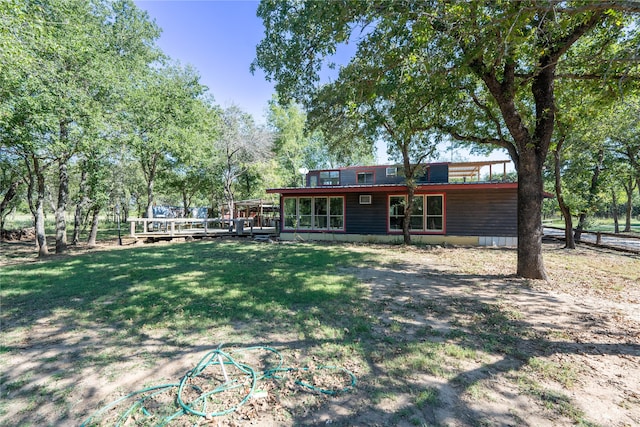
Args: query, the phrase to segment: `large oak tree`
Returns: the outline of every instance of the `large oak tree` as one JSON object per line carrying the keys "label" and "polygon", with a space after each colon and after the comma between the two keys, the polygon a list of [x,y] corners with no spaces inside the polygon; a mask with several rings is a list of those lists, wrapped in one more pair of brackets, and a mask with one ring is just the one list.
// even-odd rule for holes
{"label": "large oak tree", "polygon": [[[543,168],[553,135],[556,111],[556,83],[561,78],[592,80],[604,78],[623,89],[629,78],[638,76],[637,51],[640,36],[634,31],[632,21],[638,19],[640,3],[618,1],[478,1],[454,2],[437,0],[421,1],[354,1],[306,2],[283,0],[263,0],[257,13],[265,23],[265,37],[259,45],[254,66],[264,69],[268,78],[274,79],[281,99],[285,101],[294,98],[312,109],[322,73],[331,57],[342,43],[357,43],[358,48],[353,60],[367,64],[372,73],[355,75],[354,86],[366,82],[375,88],[387,69],[404,68],[408,74],[403,84],[427,88],[432,103],[423,111],[439,129],[457,139],[507,149],[518,170],[518,251],[517,274],[526,278],[546,279],[542,256],[541,208],[543,196]],[[590,55],[573,55],[576,50]]]}

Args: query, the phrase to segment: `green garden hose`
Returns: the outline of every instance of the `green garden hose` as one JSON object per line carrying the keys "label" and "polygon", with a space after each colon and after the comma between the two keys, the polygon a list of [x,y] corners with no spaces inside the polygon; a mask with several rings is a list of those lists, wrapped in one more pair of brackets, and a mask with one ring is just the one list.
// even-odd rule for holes
{"label": "green garden hose", "polygon": [[[108,411],[126,401],[139,396],[127,409],[123,411],[113,425],[117,427],[123,425],[135,415],[140,414],[149,418],[151,414],[145,404],[163,393],[171,392],[176,394],[174,401],[177,406],[177,410],[169,415],[164,416],[156,426],[164,426],[170,424],[173,420],[184,415],[193,415],[208,418],[225,415],[235,411],[243,405],[253,396],[259,381],[265,379],[274,379],[279,380],[285,378],[287,373],[300,372],[311,373],[318,370],[332,370],[339,371],[347,375],[350,380],[350,384],[339,390],[320,388],[308,382],[296,380],[295,384],[313,391],[328,395],[335,395],[347,392],[353,389],[356,384],[356,378],[353,373],[344,368],[332,366],[322,366],[314,368],[301,368],[283,367],[283,357],[277,350],[266,346],[256,346],[234,349],[228,352],[222,350],[222,344],[218,348],[207,353],[194,368],[188,371],[179,382],[149,387],[133,392],[104,406],[92,414],[82,423],[81,427],[100,425],[98,419]],[[258,372],[248,364],[239,362],[232,356],[255,351],[264,351],[272,353],[277,357],[277,362],[274,367]],[[244,387],[245,393],[237,404],[220,410],[207,411],[207,403],[221,393],[240,389]],[[211,367],[219,367],[223,372],[225,379],[223,383],[212,389],[206,390],[194,384],[189,383],[198,377],[202,377],[205,370]],[[240,378],[228,378],[226,366],[233,368],[241,374]],[[196,392],[198,396],[190,401],[185,395],[189,389]]]}

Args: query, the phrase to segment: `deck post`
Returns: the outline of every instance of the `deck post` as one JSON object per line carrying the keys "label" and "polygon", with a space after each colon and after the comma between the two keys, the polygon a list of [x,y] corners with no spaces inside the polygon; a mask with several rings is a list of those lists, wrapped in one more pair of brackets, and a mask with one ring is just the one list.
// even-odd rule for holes
{"label": "deck post", "polygon": [[136,221],[130,221],[130,237],[135,238],[135,225]]}

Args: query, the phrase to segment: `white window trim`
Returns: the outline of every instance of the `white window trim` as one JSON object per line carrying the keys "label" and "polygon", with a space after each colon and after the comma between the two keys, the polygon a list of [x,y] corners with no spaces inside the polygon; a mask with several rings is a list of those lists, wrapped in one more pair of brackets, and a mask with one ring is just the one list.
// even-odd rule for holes
{"label": "white window trim", "polygon": [[[295,210],[296,210],[294,223],[297,225],[293,228],[285,225],[282,230],[321,231],[330,231],[345,232],[345,196],[299,196],[297,197],[285,197],[284,200],[288,200],[292,199],[296,201],[296,205]],[[320,228],[316,226],[315,221],[316,216],[314,213],[314,209],[315,199],[319,199],[327,198],[327,227]],[[307,227],[302,227],[299,225],[300,221],[300,199],[305,199],[310,197],[311,201],[311,212],[310,219],[311,225]],[[342,215],[331,215],[331,198],[341,199],[342,205]],[[334,217],[342,217],[342,228],[331,228],[331,219]],[[287,212],[283,212],[286,219]]]}
{"label": "white window trim", "polygon": [[370,195],[360,195],[359,198],[359,204],[363,205],[372,204],[372,196]]}

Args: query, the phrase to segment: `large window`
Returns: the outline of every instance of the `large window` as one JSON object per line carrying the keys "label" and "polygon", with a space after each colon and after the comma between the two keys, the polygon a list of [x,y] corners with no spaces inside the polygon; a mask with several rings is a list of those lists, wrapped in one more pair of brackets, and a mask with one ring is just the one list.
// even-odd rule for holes
{"label": "large window", "polygon": [[[409,226],[412,232],[444,232],[443,195],[415,195],[412,208]],[[405,207],[407,203],[407,197],[403,195],[398,196],[389,196],[389,231],[401,230],[404,221]]]}
{"label": "large window", "polygon": [[312,223],[312,197],[300,197],[298,200],[298,228],[310,228]]}
{"label": "large window", "polygon": [[327,230],[344,230],[344,197],[285,197],[283,202],[285,223],[283,228],[290,229]]}
{"label": "large window", "polygon": [[319,173],[320,183],[321,186],[325,186],[340,185],[340,176],[339,171],[335,170],[333,171],[322,171]]}

